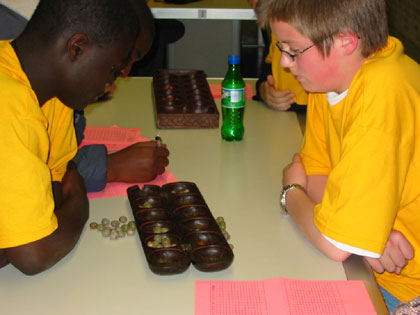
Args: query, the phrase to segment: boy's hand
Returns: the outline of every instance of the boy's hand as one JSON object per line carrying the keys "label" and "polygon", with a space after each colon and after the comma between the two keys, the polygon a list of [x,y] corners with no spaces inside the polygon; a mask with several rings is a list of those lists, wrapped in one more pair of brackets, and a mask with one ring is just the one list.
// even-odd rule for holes
{"label": "boy's hand", "polygon": [[402,233],[396,230],[392,230],[385,248],[383,255],[378,259],[365,257],[366,260],[374,270],[378,273],[382,273],[386,271],[391,273],[400,274],[402,269],[407,265],[408,261],[414,257],[414,249]]}
{"label": "boy's hand", "polygon": [[284,168],[283,173],[283,186],[285,186],[291,184],[299,184],[306,189],[307,189],[307,176],[304,168],[302,162],[300,155],[298,153],[293,156],[292,163],[291,163]]}
{"label": "boy's hand", "polygon": [[274,78],[271,74],[267,76],[267,81],[261,83],[260,88],[260,96],[269,107],[275,110],[280,111],[285,111],[289,109],[294,102],[294,95],[287,90],[281,91],[276,91],[275,86]]}
{"label": "boy's hand", "polygon": [[157,175],[161,174],[165,171],[165,167],[169,164],[168,158],[169,152],[164,144],[157,146],[156,141],[153,141],[136,143],[124,149],[108,155],[108,164],[107,181],[110,182],[118,181],[125,182],[146,182],[154,179]]}

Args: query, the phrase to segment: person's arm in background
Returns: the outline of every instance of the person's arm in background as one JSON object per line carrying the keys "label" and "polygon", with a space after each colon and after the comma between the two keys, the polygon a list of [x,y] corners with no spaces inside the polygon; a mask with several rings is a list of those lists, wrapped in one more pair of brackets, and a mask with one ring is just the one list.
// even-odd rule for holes
{"label": "person's arm in background", "polygon": [[84,226],[89,216],[89,206],[84,183],[82,178],[78,173],[75,166],[70,163],[68,169],[61,183],[57,182],[52,183],[55,205],[55,213],[58,223],[58,228],[50,235],[39,240],[23,245],[4,249],[3,264],[7,264],[9,262],[22,272],[28,275],[33,275],[41,272],[49,268],[59,261],[73,249],[77,242]]}
{"label": "person's arm in background", "polygon": [[264,61],[261,69],[261,73],[255,85],[256,89],[256,94],[252,99],[262,102],[272,109],[281,111],[302,109],[302,106],[294,104],[294,100],[293,99],[294,95],[288,91],[276,91],[275,86],[274,78],[272,74],[272,67],[271,63]]}
{"label": "person's arm in background", "polygon": [[265,48],[264,53],[266,57],[261,66],[261,72],[255,86],[256,90],[256,94],[252,99],[262,102],[270,108],[277,111],[287,111],[306,112],[306,106],[301,106],[306,104],[299,105],[295,103],[295,95],[288,90],[287,89],[281,90],[276,89],[275,78],[283,74],[281,73],[277,73],[273,76],[273,68],[277,69],[279,67],[273,67],[272,62],[272,58],[279,58],[276,54],[280,53],[276,51],[277,47],[273,46],[273,38],[270,34],[270,30],[261,30],[263,35]]}
{"label": "person's arm in background", "polygon": [[294,95],[288,90],[277,91],[275,87],[275,83],[273,75],[268,74],[265,81],[260,81],[259,88],[259,95],[262,101],[272,109],[279,111],[295,111],[304,109],[305,107],[295,104],[294,99]]}
{"label": "person's arm in background", "polygon": [[[167,158],[169,153],[165,145],[158,147],[154,141],[136,143],[124,149],[108,155],[105,145],[90,145],[80,148],[74,160],[80,173],[84,179],[86,184],[86,188],[88,192],[100,191],[104,189],[107,182],[113,182],[117,181],[124,182],[146,182],[152,180],[164,172],[169,162]],[[78,144],[83,140],[83,133],[86,126],[86,120],[82,112],[75,112],[74,117],[74,122]]]}

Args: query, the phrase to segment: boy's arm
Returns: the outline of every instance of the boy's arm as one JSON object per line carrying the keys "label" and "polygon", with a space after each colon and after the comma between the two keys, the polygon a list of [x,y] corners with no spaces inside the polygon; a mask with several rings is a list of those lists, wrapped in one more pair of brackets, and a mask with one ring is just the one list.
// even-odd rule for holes
{"label": "boy's arm", "polygon": [[[155,141],[135,143],[122,150],[107,155],[107,148],[103,145],[87,145],[79,149],[74,159],[77,165],[78,171],[84,179],[86,184],[86,188],[88,192],[100,191],[104,189],[107,182],[113,182],[117,181],[124,182],[146,182],[152,180],[165,171],[165,167],[169,164],[168,158],[169,152],[165,144],[161,144],[158,148]],[[84,132],[86,125],[86,120],[83,112],[74,112],[74,122],[78,144],[82,141]]]}
{"label": "boy's arm", "polygon": [[42,272],[52,266],[60,260],[73,249],[78,240],[89,215],[89,206],[83,180],[74,166],[70,166],[63,178],[62,183],[53,182],[53,190],[56,203],[55,215],[58,221],[58,227],[51,235],[36,241],[23,245],[11,248],[4,249],[8,261],[25,274],[32,275]]}
{"label": "boy's arm", "polygon": [[152,180],[165,171],[165,167],[169,164],[168,158],[169,152],[164,144],[158,148],[155,141],[139,142],[129,146],[126,148],[108,155],[105,145],[89,145],[81,148],[74,159],[77,165],[78,170],[84,179],[86,184],[86,188],[88,192],[100,191],[104,189],[107,182],[146,182]]}
{"label": "boy's arm", "polygon": [[322,252],[335,261],[343,261],[348,258],[351,254],[336,247],[324,237],[315,225],[313,220],[314,208],[316,203],[306,192],[309,188],[314,198],[319,198],[320,191],[323,191],[324,187],[314,188],[317,182],[321,185],[325,182],[326,184],[326,179],[322,177],[312,177],[309,181],[306,174],[299,154],[295,154],[292,163],[287,166],[286,167],[283,172],[283,185],[298,184],[305,188],[305,191],[298,189],[293,189],[288,192],[286,196],[286,202],[287,210],[298,228],[307,239]]}
{"label": "boy's arm", "polygon": [[[334,260],[343,261],[350,255],[350,253],[342,251],[326,240],[313,223],[313,212],[315,204],[321,203],[328,176],[324,175],[314,175],[306,176],[298,154],[294,158],[293,163],[286,167],[283,178],[284,184],[298,183],[306,188],[306,193],[297,189],[292,190],[287,193],[287,208],[296,224],[303,234],[320,250]],[[414,257],[414,249],[401,232],[392,230],[384,251],[380,258],[376,258],[364,257],[373,269],[378,273],[389,272],[399,274],[403,268],[407,265],[408,261]]]}
{"label": "boy's arm", "polygon": [[146,182],[152,180],[165,171],[165,167],[169,164],[168,156],[169,152],[165,144],[157,145],[156,141],[150,141],[146,142],[139,142],[121,150],[108,155],[107,182],[114,182],[118,181],[127,182]]}
{"label": "boy's arm", "polygon": [[308,195],[315,203],[316,204],[321,203],[324,192],[328,177],[327,175],[310,175],[308,176],[307,177],[307,186],[306,191]]}
{"label": "boy's arm", "polygon": [[345,261],[351,254],[336,247],[326,239],[316,227],[313,221],[313,215],[315,203],[306,193],[298,189],[293,189],[288,192],[287,197],[287,209],[293,220],[298,228],[307,239],[322,252],[330,258],[336,261]]}

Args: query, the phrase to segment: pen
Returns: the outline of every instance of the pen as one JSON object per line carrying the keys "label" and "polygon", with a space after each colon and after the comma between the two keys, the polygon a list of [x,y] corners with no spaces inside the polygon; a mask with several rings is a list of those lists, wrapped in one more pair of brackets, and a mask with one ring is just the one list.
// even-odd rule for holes
{"label": "pen", "polygon": [[162,142],[162,140],[160,136],[156,136],[155,139],[156,143],[156,147],[160,147]]}

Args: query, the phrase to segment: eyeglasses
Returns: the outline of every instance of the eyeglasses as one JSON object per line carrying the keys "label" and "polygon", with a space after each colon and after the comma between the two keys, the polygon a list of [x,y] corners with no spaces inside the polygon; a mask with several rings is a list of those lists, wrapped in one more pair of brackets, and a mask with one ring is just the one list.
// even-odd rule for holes
{"label": "eyeglasses", "polygon": [[[293,54],[288,51],[287,51],[282,48],[282,44],[278,40],[276,43],[277,48],[283,53],[287,56],[289,57],[291,62],[295,62],[297,57],[316,45],[322,42],[328,38],[332,36],[338,32],[332,32],[331,35],[324,38],[318,41],[298,52]],[[360,40],[362,38],[359,36],[356,37]]]}
{"label": "eyeglasses", "polygon": [[276,43],[277,48],[284,54],[285,54],[290,58],[291,62],[295,62],[295,58],[302,54],[317,44],[318,42],[311,45],[298,52],[293,54],[288,51],[287,51],[282,48],[282,44],[278,41]]}

